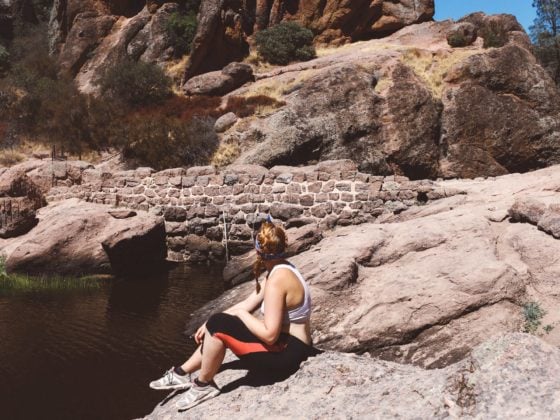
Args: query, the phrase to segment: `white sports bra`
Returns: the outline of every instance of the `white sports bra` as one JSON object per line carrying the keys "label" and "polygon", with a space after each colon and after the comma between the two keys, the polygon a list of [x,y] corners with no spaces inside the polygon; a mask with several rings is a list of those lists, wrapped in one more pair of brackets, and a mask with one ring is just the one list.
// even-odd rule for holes
{"label": "white sports bra", "polygon": [[[291,264],[279,264],[274,266],[268,275],[269,277],[278,268],[286,268],[294,273],[304,287],[304,299],[302,304],[298,307],[284,313],[284,317],[283,324],[296,323],[305,323],[310,319],[311,313],[311,298],[308,286],[300,272]],[[265,308],[263,299],[260,310],[263,315]]]}

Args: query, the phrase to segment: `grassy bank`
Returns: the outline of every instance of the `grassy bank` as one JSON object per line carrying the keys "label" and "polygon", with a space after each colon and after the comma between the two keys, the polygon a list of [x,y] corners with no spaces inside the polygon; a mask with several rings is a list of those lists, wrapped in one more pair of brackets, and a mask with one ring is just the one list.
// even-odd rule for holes
{"label": "grassy bank", "polygon": [[46,291],[51,292],[71,291],[82,290],[97,290],[102,287],[106,280],[102,277],[90,276],[75,278],[52,276],[33,277],[24,275],[12,275],[0,278],[0,294],[24,292],[42,292]]}
{"label": "grassy bank", "polygon": [[104,285],[109,276],[92,276],[68,277],[53,275],[35,276],[31,276],[19,274],[9,274],[6,272],[4,259],[0,259],[0,295],[5,294],[32,292],[53,292],[98,290]]}

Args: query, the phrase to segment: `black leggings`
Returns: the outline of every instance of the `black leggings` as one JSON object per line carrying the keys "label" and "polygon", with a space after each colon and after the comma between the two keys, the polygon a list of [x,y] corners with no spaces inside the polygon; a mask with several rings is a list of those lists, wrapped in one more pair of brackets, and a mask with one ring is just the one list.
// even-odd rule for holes
{"label": "black leggings", "polygon": [[261,370],[296,371],[301,363],[309,357],[318,354],[318,350],[287,333],[281,333],[277,342],[268,346],[253,334],[238,317],[223,313],[219,313],[211,316],[207,322],[206,327],[211,335],[221,340],[224,344],[228,348],[242,360],[250,370]]}

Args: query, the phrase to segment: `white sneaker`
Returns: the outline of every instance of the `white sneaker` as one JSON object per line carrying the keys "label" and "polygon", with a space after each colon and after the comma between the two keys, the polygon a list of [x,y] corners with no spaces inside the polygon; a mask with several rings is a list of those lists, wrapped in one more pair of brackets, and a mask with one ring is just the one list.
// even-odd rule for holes
{"label": "white sneaker", "polygon": [[154,381],[150,382],[149,386],[153,389],[158,390],[176,390],[187,389],[192,386],[191,376],[190,372],[184,375],[179,375],[174,372],[174,367],[165,372],[162,377]]}
{"label": "white sneaker", "polygon": [[179,400],[176,404],[176,407],[180,410],[186,410],[198,405],[203,402],[219,395],[221,391],[213,381],[206,386],[202,387],[193,382],[190,390],[185,393]]}

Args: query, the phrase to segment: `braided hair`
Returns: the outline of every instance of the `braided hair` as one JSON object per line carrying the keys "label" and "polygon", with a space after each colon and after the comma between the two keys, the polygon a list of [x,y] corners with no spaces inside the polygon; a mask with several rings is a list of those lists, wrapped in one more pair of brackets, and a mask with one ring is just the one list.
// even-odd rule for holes
{"label": "braided hair", "polygon": [[256,283],[256,292],[260,293],[260,285],[258,280],[261,274],[266,270],[265,261],[285,258],[286,254],[287,242],[286,235],[282,227],[276,225],[270,221],[265,221],[262,224],[255,238],[255,246],[257,253],[257,258],[253,266],[253,272]]}

